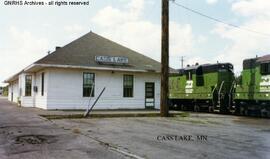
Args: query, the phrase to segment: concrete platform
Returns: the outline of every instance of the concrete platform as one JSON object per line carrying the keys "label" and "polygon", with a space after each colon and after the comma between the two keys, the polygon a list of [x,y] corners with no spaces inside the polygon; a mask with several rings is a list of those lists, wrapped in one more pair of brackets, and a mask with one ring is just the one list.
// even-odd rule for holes
{"label": "concrete platform", "polygon": [[[160,112],[159,110],[139,109],[120,109],[118,110],[92,110],[89,115],[88,118],[106,118],[125,117],[158,117],[160,116]],[[84,114],[86,110],[45,110],[37,108],[22,108],[24,109],[35,113],[39,115],[48,119],[55,119],[74,118],[84,118]],[[171,111],[170,112],[170,116],[183,115],[183,117],[186,113],[187,112]]]}

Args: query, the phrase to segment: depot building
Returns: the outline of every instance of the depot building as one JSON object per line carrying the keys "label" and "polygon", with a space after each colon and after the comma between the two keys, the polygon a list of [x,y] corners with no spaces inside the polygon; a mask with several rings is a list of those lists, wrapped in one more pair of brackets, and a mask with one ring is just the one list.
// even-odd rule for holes
{"label": "depot building", "polygon": [[[55,51],[25,68],[25,69],[4,81],[9,84],[9,89],[8,100],[15,102],[24,107],[35,107],[45,109],[85,109],[95,101],[100,96],[94,108],[95,109],[144,109],[146,108],[159,109],[160,105],[160,74],[161,64],[152,59],[91,32],[62,47],[57,47]],[[100,93],[105,89],[103,94]]]}

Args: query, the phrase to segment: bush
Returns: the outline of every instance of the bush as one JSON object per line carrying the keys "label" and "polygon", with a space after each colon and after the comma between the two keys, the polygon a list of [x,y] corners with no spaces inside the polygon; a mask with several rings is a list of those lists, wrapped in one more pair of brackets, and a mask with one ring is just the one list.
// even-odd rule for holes
{"label": "bush", "polygon": [[3,86],[3,91],[2,95],[4,96],[8,96],[8,86],[4,87]]}

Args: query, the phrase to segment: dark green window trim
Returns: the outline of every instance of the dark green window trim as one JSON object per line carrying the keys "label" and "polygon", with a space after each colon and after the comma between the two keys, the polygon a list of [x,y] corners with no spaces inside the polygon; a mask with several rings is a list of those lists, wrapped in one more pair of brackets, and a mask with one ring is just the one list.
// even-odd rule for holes
{"label": "dark green window trim", "polygon": [[32,94],[32,75],[26,75],[25,78],[25,96],[31,96]]}
{"label": "dark green window trim", "polygon": [[261,66],[261,73],[262,75],[266,75],[270,74],[270,63],[262,63]]}
{"label": "dark green window trim", "polygon": [[[93,73],[88,73],[84,72],[83,75],[83,97],[94,97],[95,91],[94,92],[95,88],[95,74]],[[92,95],[91,93],[92,91]]]}
{"label": "dark green window trim", "polygon": [[41,96],[44,96],[44,77],[45,73],[43,72],[41,75]]}
{"label": "dark green window trim", "polygon": [[134,76],[132,75],[123,75],[123,97],[133,97],[133,93],[134,81]]}

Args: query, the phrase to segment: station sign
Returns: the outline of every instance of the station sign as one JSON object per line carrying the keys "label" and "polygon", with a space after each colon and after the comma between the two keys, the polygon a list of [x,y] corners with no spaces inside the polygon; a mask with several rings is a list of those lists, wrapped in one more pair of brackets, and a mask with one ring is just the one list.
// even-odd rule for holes
{"label": "station sign", "polygon": [[99,63],[110,64],[128,64],[128,58],[126,57],[110,56],[95,56],[95,61]]}

